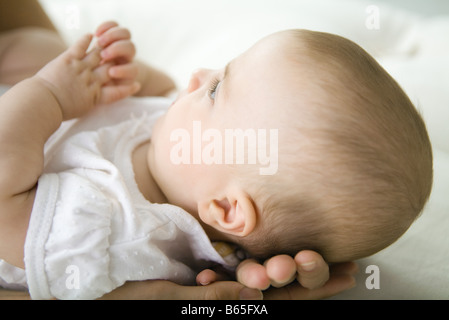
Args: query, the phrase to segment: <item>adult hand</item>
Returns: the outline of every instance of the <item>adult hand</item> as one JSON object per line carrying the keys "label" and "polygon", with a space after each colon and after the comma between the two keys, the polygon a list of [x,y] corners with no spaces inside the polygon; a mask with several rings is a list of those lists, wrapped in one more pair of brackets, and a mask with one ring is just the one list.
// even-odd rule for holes
{"label": "adult hand", "polygon": [[[147,280],[145,281],[134,281],[128,282],[103,296],[98,300],[238,300],[240,299],[245,300],[262,299],[262,295],[260,291],[256,289],[250,289],[235,281],[219,281],[207,286],[182,286],[169,281],[161,280]],[[0,300],[31,300],[29,293],[25,291],[18,291],[8,290],[0,288]]]}
{"label": "adult hand", "polygon": [[[182,286],[169,281],[153,280],[134,282],[129,282],[102,297],[102,299],[151,299],[174,300],[258,300],[262,299],[303,300],[323,299],[337,294],[351,288],[355,285],[354,275],[357,271],[357,265],[351,262],[336,264],[329,268],[322,256],[313,251],[305,250],[300,252],[293,258],[283,255],[276,256],[268,260],[263,266],[252,260],[243,261],[237,271],[237,277],[240,282],[232,281],[222,281],[225,275],[208,269],[200,272],[197,277],[198,286]],[[271,283],[271,288],[266,289]]]}
{"label": "adult hand", "polygon": [[[286,255],[279,255],[269,259],[262,265],[251,259],[243,261],[237,269],[237,280],[247,287],[264,291],[264,299],[321,299],[326,298],[353,287],[355,284],[355,280],[353,276],[357,271],[357,265],[352,262],[344,263],[333,265],[329,272],[329,267],[322,257],[318,253],[309,250],[305,250],[300,252],[293,258]],[[197,284],[208,285],[224,278],[222,275],[213,271],[208,269],[197,275]]]}
{"label": "adult hand", "polygon": [[103,296],[101,299],[108,300],[262,300],[262,293],[256,289],[250,289],[239,283],[234,281],[218,281],[207,286],[182,286],[169,281],[161,280],[148,280],[144,281],[127,282],[122,286]]}

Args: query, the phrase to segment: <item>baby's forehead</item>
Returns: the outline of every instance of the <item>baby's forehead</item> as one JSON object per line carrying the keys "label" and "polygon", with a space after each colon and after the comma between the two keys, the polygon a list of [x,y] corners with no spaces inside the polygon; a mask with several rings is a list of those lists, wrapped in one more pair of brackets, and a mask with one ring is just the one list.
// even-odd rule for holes
{"label": "baby's forehead", "polygon": [[280,31],[266,36],[257,41],[253,46],[249,48],[248,52],[264,52],[268,53],[269,52],[276,53],[281,56],[286,47],[292,44],[292,40],[289,32],[285,31]]}
{"label": "baby's forehead", "polygon": [[251,71],[255,73],[264,73],[268,75],[270,72],[274,73],[292,69],[292,63],[296,62],[288,47],[291,46],[292,41],[288,39],[288,32],[279,32],[267,36],[261,39],[240,55],[230,62],[237,69],[245,69],[245,71]]}
{"label": "baby's forehead", "polygon": [[317,72],[311,63],[297,56],[294,42],[298,40],[293,37],[290,31],[281,31],[264,37],[228,64],[226,80],[223,88],[228,98],[235,98],[228,101],[239,104],[243,103],[245,107],[249,106],[250,100],[260,108],[266,105],[270,109],[275,109],[279,112],[293,108],[288,114],[298,116],[297,112],[293,113],[294,109],[301,113],[301,108],[311,99],[316,100],[324,95],[317,95],[316,85],[310,80],[315,77]]}

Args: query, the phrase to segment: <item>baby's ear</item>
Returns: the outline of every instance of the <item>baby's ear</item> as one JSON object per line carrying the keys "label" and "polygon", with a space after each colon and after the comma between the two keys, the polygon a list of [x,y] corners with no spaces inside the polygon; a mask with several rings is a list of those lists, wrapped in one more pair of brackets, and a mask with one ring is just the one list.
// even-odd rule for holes
{"label": "baby's ear", "polygon": [[250,197],[246,193],[237,191],[229,193],[226,197],[219,199],[215,199],[204,201],[200,201],[198,204],[198,212],[201,220],[221,232],[236,236],[243,237],[249,235],[255,228],[257,220],[256,210]]}

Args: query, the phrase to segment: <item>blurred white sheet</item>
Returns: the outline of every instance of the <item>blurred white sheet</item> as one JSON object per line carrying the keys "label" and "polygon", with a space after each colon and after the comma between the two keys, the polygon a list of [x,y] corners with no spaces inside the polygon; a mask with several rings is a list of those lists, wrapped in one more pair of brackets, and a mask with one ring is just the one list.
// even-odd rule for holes
{"label": "blurred white sheet", "polygon": [[[85,32],[93,32],[100,23],[106,20],[115,20],[130,29],[137,45],[138,57],[168,72],[176,81],[181,89],[185,86],[192,70],[199,67],[217,68],[222,66],[263,36],[278,30],[290,28],[304,28],[340,34],[358,43],[377,58],[398,81],[418,107],[427,123],[435,154],[435,182],[431,198],[421,217],[399,241],[376,255],[359,261],[358,287],[334,297],[338,299],[449,299],[449,178],[449,63],[449,16],[427,18],[387,6],[384,2],[352,0],[262,0],[188,0],[95,0],[40,0],[69,44]],[[365,282],[369,275],[364,271],[367,265],[378,265],[380,273],[380,289],[367,289]]]}

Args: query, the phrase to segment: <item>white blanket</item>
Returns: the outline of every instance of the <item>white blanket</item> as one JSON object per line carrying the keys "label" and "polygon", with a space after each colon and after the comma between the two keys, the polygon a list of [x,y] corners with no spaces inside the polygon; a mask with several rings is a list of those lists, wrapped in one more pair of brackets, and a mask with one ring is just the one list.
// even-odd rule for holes
{"label": "white blanket", "polygon": [[[101,21],[113,19],[130,29],[137,44],[138,57],[168,72],[177,82],[180,88],[185,87],[191,71],[198,67],[221,67],[228,61],[266,34],[286,28],[305,28],[339,34],[357,42],[376,57],[404,88],[423,115],[428,127],[434,149],[435,181],[432,196],[421,217],[399,241],[376,255],[359,261],[360,271],[357,277],[358,287],[335,297],[341,299],[449,299],[449,196],[449,80],[449,16],[426,18],[373,1],[347,0],[285,0],[281,1],[231,0],[130,0],[126,1],[114,0],[81,1],[61,0],[40,0],[67,41],[72,42],[85,32],[92,32]],[[368,265],[377,265],[379,272],[379,289],[369,289],[373,274],[365,272]]]}

